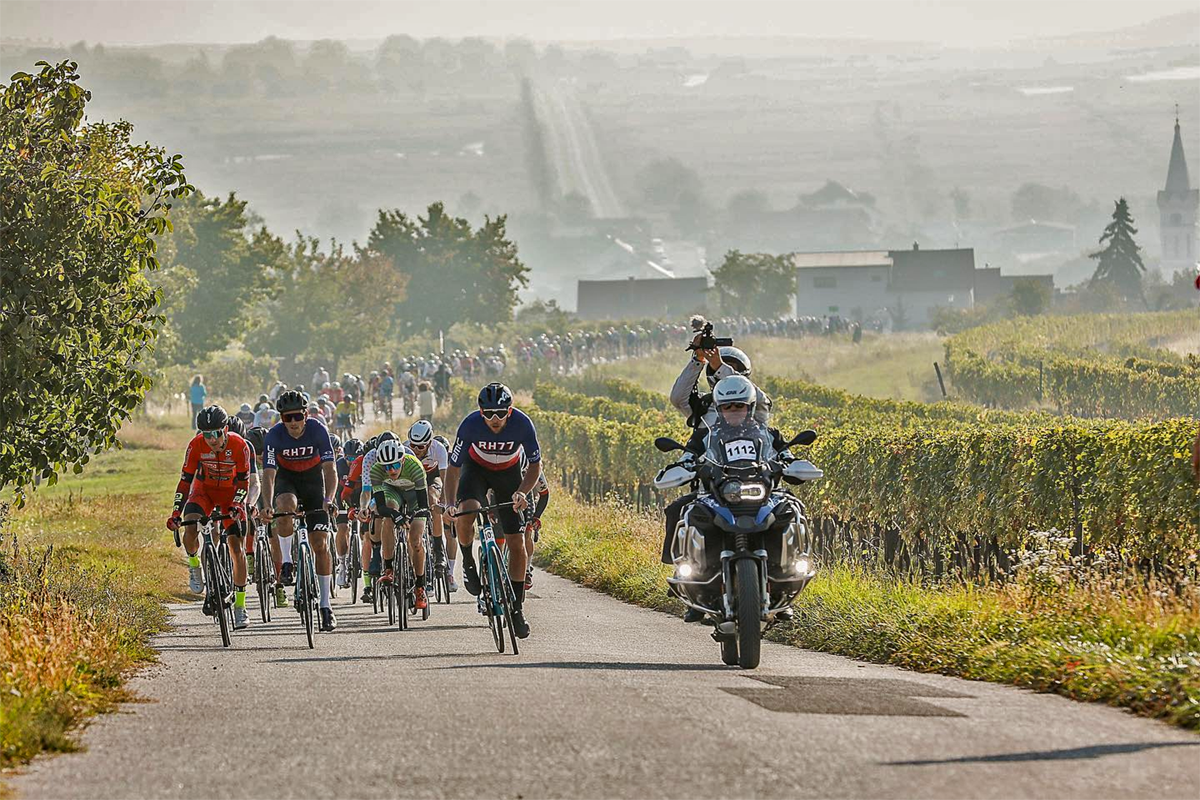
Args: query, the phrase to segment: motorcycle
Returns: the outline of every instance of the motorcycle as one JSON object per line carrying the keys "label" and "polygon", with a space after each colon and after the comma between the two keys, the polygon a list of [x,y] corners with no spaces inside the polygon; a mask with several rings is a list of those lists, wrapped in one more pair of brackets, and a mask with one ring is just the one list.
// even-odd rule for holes
{"label": "motorcycle", "polygon": [[[795,445],[809,445],[817,438],[813,430],[804,430],[777,450],[765,428],[757,424],[727,426],[719,419],[707,435],[704,454],[690,454],[659,472],[653,484],[661,490],[690,484],[698,495],[684,510],[671,543],[675,574],[668,580],[669,592],[690,607],[703,613],[720,647],[722,662],[751,670],[759,665],[762,634],[782,615],[789,616],[792,602],[817,573],[805,509],[799,499],[780,488],[780,480],[795,484],[821,479],[825,473],[805,459],[793,459],[786,451]],[[655,440],[656,449],[666,453],[687,448],[667,436]]]}

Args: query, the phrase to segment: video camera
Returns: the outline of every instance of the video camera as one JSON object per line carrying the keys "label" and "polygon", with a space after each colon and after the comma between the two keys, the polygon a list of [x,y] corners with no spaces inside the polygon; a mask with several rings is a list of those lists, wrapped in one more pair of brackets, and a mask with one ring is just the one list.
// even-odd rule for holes
{"label": "video camera", "polygon": [[701,330],[699,340],[688,345],[686,350],[690,351],[715,349],[722,346],[733,346],[734,340],[729,337],[712,337],[713,327],[712,322],[706,322]]}

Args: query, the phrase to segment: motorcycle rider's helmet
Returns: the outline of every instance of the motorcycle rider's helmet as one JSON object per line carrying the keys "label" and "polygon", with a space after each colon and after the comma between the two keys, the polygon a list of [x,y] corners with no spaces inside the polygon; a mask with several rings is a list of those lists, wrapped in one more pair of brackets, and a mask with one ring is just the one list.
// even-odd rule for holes
{"label": "motorcycle rider's helmet", "polygon": [[[751,362],[748,356],[739,348],[732,346],[722,346],[718,348],[722,362],[730,366],[736,375],[749,377],[751,373]],[[718,383],[718,379],[710,367],[706,365],[705,369],[706,377],[711,389]]]}
{"label": "motorcycle rider's helmet", "polygon": [[731,426],[742,426],[752,417],[757,396],[756,389],[749,379],[741,375],[733,375],[722,379],[715,386],[713,392],[713,404],[722,423]]}

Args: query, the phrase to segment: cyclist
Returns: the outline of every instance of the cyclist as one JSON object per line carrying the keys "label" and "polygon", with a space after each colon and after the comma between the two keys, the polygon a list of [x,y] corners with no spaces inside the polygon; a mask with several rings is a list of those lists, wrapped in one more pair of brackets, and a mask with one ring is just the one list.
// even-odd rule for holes
{"label": "cyclist", "polygon": [[[504,385],[495,381],[484,387],[478,395],[478,409],[467,416],[459,426],[446,477],[445,494],[452,499],[451,514],[479,509],[490,488],[498,498],[511,497],[512,505],[497,509],[498,525],[509,551],[509,577],[514,597],[513,630],[519,638],[527,637],[530,631],[523,609],[526,556],[522,524],[518,515],[529,505],[528,494],[535,486],[541,473],[540,450],[534,425],[527,415],[513,407],[512,392]],[[462,554],[464,582],[469,593],[478,597],[481,586],[473,551],[475,515],[468,513],[457,517],[455,526]]]}
{"label": "cyclist", "polygon": [[359,413],[354,394],[348,392],[343,395],[342,402],[338,403],[335,408],[336,431],[338,435],[347,438],[353,437],[354,427],[359,421]]}
{"label": "cyclist", "polygon": [[[383,561],[387,565],[394,556],[396,527],[406,509],[411,517],[407,532],[410,562],[415,576],[415,609],[423,610],[428,607],[425,589],[425,570],[426,556],[423,540],[425,522],[429,515],[426,474],[418,458],[395,441],[388,441],[379,445],[377,458],[370,471],[373,498],[377,515],[382,517]],[[385,567],[379,583],[390,584],[395,580],[391,566]]]}
{"label": "cyclist", "polygon": [[406,444],[411,451],[421,462],[426,474],[428,507],[430,511],[430,529],[435,569],[441,571],[447,569],[446,549],[444,537],[442,515],[438,506],[441,501],[443,482],[442,477],[448,466],[448,452],[442,444],[434,439],[432,424],[428,420],[420,419],[410,427]]}
{"label": "cyclist", "polygon": [[379,390],[382,403],[382,407],[377,409],[377,417],[384,414],[390,421],[392,417],[392,408],[395,380],[389,369],[385,369],[380,379]]}
{"label": "cyclist", "polygon": [[[244,503],[248,496],[249,478],[253,456],[245,439],[229,430],[229,416],[219,405],[212,405],[201,410],[196,417],[198,433],[188,444],[171,515],[166,525],[172,532],[183,526],[183,544],[188,561],[190,590],[197,594],[204,592],[204,580],[199,557],[199,534],[197,522],[224,508],[233,519],[223,521],[231,556],[235,596],[235,628],[246,628],[248,621],[245,606],[246,564],[243,552],[242,530],[237,523],[245,514]],[[210,606],[211,598],[206,598],[204,612],[211,616],[219,611]]]}
{"label": "cyclist", "polygon": [[403,401],[403,411],[406,416],[411,416],[413,412],[417,389],[417,381],[413,371],[414,367],[412,364],[406,363],[400,376],[400,389]]}
{"label": "cyclist", "polygon": [[[337,587],[342,588],[349,588],[349,514],[348,493],[343,489],[338,498],[336,545],[338,559],[336,575]],[[346,486],[353,464],[361,454],[362,444],[356,439],[351,438],[345,442],[336,460],[336,466],[340,486]]]}
{"label": "cyclist", "polygon": [[[437,509],[440,517],[443,531],[443,542],[445,546],[447,558],[447,567],[448,587],[450,592],[458,592],[458,585],[454,576],[458,553],[458,545],[453,520],[447,515],[442,513],[444,506]],[[434,441],[438,443],[449,453],[451,443],[443,436],[439,434],[433,437]],[[443,478],[446,470],[442,469]]]}
{"label": "cyclist", "polygon": [[541,526],[541,518],[548,505],[550,494],[544,468],[531,494],[531,505],[526,514],[527,521],[524,527],[524,536],[527,560],[527,564],[524,584],[526,590],[532,589],[533,580],[533,557],[535,546],[540,534]]}
{"label": "cyclist", "polygon": [[[280,512],[293,512],[301,505],[310,533],[309,541],[315,560],[320,599],[320,630],[329,632],[337,628],[331,605],[332,575],[332,556],[327,545],[331,511],[336,512],[333,500],[337,485],[333,448],[328,431],[322,423],[308,416],[303,396],[298,391],[284,392],[277,404],[282,420],[267,433],[265,444],[264,469],[264,519],[270,524],[277,505]],[[278,532],[282,550],[290,551],[293,532],[293,517],[280,517]]]}

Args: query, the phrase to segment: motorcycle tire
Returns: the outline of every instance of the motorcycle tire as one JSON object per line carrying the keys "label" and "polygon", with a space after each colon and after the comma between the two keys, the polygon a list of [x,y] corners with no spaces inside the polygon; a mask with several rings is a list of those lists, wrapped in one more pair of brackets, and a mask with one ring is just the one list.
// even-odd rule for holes
{"label": "motorcycle tire", "polygon": [[761,595],[758,570],[755,562],[748,558],[743,558],[736,563],[737,606],[735,610],[737,615],[736,625],[737,631],[736,639],[739,666],[745,669],[754,669],[759,665],[761,646],[761,630],[760,621]]}

